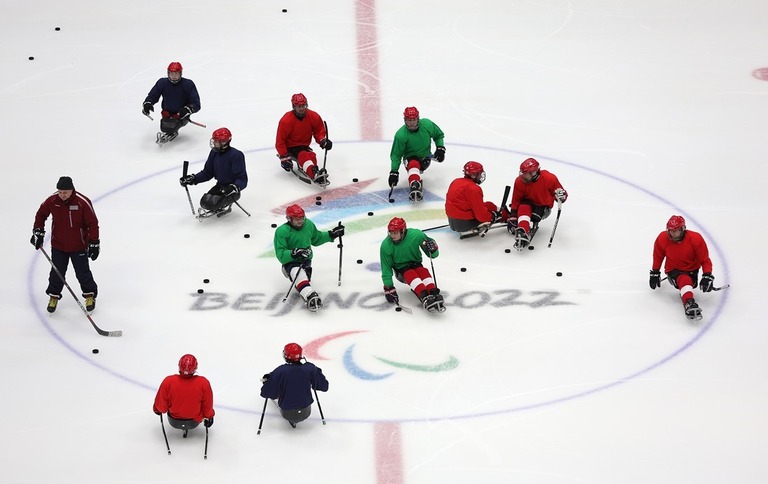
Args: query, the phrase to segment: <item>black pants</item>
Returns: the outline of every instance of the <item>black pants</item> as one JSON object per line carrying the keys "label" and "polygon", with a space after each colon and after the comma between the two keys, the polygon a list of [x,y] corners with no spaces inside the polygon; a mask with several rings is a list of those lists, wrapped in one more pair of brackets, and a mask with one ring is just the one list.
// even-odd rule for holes
{"label": "black pants", "polygon": [[286,420],[292,423],[298,423],[305,420],[310,416],[311,412],[311,406],[309,406],[304,408],[288,410],[280,409],[281,416]]}
{"label": "black pants", "polygon": [[177,419],[172,416],[168,413],[167,415],[169,423],[172,427],[181,430],[188,430],[196,428],[200,423],[193,419]]}
{"label": "black pants", "polygon": [[[51,258],[54,265],[65,278],[70,259],[83,294],[89,293],[93,293],[94,297],[98,295],[98,287],[94,279],[89,266],[89,260],[85,251],[73,252],[65,252],[52,247],[51,250]],[[64,285],[64,283],[52,267],[49,276],[49,283],[46,292],[49,295],[61,296]]]}
{"label": "black pants", "polygon": [[449,227],[454,231],[459,232],[466,232],[475,229],[480,225],[479,221],[475,219],[467,220],[448,218],[449,223]]}

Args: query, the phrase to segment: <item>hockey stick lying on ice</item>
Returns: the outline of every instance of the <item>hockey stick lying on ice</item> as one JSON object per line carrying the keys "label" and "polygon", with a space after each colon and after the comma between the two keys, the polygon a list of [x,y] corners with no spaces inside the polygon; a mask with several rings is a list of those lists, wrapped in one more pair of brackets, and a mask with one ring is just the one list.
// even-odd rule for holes
{"label": "hockey stick lying on ice", "polygon": [[408,307],[400,305],[399,302],[394,303],[396,304],[395,311],[398,312],[405,312],[408,314],[412,314],[412,309]]}
{"label": "hockey stick lying on ice", "polygon": [[40,250],[49,262],[55,272],[67,288],[98,334],[103,336],[118,337],[122,336],[122,330],[112,331],[107,331],[103,330],[97,326],[86,309],[79,300],[70,286],[66,281],[64,277],[57,267],[54,264],[52,260],[45,250],[41,246]]}

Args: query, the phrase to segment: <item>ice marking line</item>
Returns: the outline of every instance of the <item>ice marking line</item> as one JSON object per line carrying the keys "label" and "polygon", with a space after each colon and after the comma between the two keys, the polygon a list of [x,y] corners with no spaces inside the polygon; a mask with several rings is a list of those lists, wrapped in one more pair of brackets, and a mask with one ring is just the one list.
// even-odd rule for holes
{"label": "ice marking line", "polygon": [[396,423],[386,422],[377,422],[374,427],[377,484],[400,484],[404,483],[402,449],[402,439],[400,425]]}
{"label": "ice marking line", "polygon": [[327,342],[344,336],[368,331],[364,330],[354,330],[331,334],[311,341],[304,345],[304,355],[310,359],[315,360],[330,360],[320,354],[320,350]]}
{"label": "ice marking line", "polygon": [[380,90],[378,68],[379,61],[378,54],[378,43],[376,23],[376,7],[375,0],[357,0],[355,4],[357,61],[358,65],[358,89],[361,133],[362,140],[381,140],[381,133]]}
{"label": "ice marking line", "polygon": [[[631,381],[648,373],[674,359],[692,346],[707,333],[718,320],[730,295],[730,291],[720,291],[716,306],[707,321],[692,338],[664,357],[622,377],[617,377],[613,382],[601,383],[593,388],[529,404],[477,413],[439,415],[431,416],[427,419],[431,422],[443,420],[460,420],[528,411],[566,402],[594,394]],[[698,227],[698,231],[704,235],[710,247],[710,253],[715,253],[723,267],[717,271],[725,281],[731,280],[728,262],[722,249],[715,239],[692,215],[670,201],[648,189],[617,176],[589,167],[539,154],[472,144],[453,143],[452,146],[477,149],[508,154],[515,154],[525,157],[529,156],[586,171],[609,179],[639,191],[671,208],[676,212],[684,216],[689,223]],[[138,381],[95,361],[90,353],[84,354],[68,343],[60,333],[59,325],[55,329],[52,323],[53,319],[43,312],[39,299],[43,289],[33,287],[42,256],[36,253],[30,259],[30,266],[27,272],[27,282],[28,298],[35,314],[42,325],[52,336],[77,357],[94,366],[118,378],[154,392],[157,385]],[[128,182],[92,199],[95,204],[110,196],[148,180],[172,172],[178,172],[179,166],[173,166]],[[424,422],[426,418],[403,418],[387,420],[382,418],[362,418],[360,419],[332,419],[336,422],[372,423],[388,421],[395,422]],[[260,414],[260,410],[226,405],[216,405],[220,408],[240,413]],[[273,150],[272,147],[248,150],[247,153]],[[196,160],[190,164],[201,164],[206,160]],[[67,330],[73,329],[67,325]]]}
{"label": "ice marking line", "polygon": [[385,379],[394,374],[394,372],[392,372],[381,374],[376,374],[365,371],[354,362],[353,354],[354,344],[351,344],[345,352],[343,361],[345,369],[351,374],[363,380],[369,380],[369,381]]}

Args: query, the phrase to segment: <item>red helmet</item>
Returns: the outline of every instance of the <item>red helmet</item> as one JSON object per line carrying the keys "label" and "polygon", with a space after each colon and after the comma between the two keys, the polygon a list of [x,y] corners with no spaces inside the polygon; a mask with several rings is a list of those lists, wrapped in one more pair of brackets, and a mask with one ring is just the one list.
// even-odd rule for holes
{"label": "red helmet", "polygon": [[414,119],[419,118],[419,112],[417,108],[415,107],[406,107],[404,111],[403,115],[405,119]]}
{"label": "red helmet", "polygon": [[179,370],[180,375],[187,377],[193,376],[198,367],[198,363],[196,358],[191,354],[184,354],[180,359],[178,364]]}
{"label": "red helmet", "polygon": [[305,212],[302,207],[297,204],[294,204],[288,207],[287,206],[285,213],[286,217],[295,218],[301,218],[305,217]]}
{"label": "red helmet", "polygon": [[289,343],[284,346],[283,352],[283,356],[286,362],[299,362],[302,357],[302,347],[296,343]]}
{"label": "red helmet", "polygon": [[401,231],[406,229],[406,221],[402,218],[398,217],[394,217],[389,221],[387,229],[389,231]]}
{"label": "red helmet", "polygon": [[232,135],[229,129],[225,127],[223,127],[214,131],[212,135],[212,139],[217,141],[224,142],[230,142],[232,138]]}
{"label": "red helmet", "polygon": [[483,167],[481,163],[474,161],[470,161],[465,164],[463,168],[463,172],[465,176],[474,180],[477,184],[481,184],[485,179],[485,172]]}
{"label": "red helmet", "polygon": [[[232,135],[229,129],[224,127],[216,130],[213,133],[209,144],[212,149],[219,152],[222,152],[229,148],[230,143],[232,138]],[[219,142],[217,147],[215,142]]]}
{"label": "red helmet", "polygon": [[677,215],[673,215],[668,221],[666,225],[666,230],[677,230],[681,229],[686,230],[686,224],[685,219],[681,216]]}
{"label": "red helmet", "polygon": [[167,71],[170,72],[182,72],[183,69],[181,64],[178,62],[171,62],[168,66]]}
{"label": "red helmet", "polygon": [[538,161],[533,158],[529,158],[521,163],[520,168],[520,174],[539,171],[540,165]]}
{"label": "red helmet", "polygon": [[300,93],[299,93],[292,95],[291,101],[292,105],[296,106],[297,105],[304,105],[308,104],[307,99],[304,94]]}

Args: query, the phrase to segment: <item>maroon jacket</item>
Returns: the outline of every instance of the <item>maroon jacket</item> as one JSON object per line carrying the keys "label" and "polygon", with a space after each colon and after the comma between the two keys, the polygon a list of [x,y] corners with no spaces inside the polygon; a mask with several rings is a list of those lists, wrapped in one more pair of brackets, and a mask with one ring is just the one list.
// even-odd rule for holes
{"label": "maroon jacket", "polygon": [[52,214],[51,247],[66,252],[77,252],[86,250],[89,241],[100,239],[98,221],[91,200],[74,190],[72,196],[65,202],[55,193],[46,199],[40,206],[36,214],[33,228],[39,228],[44,229],[47,218]]}

